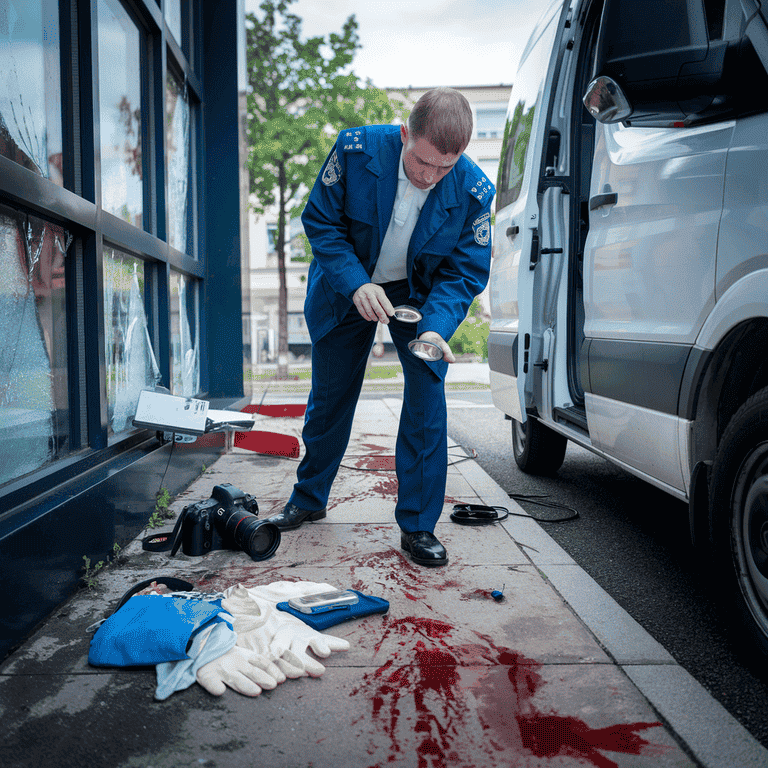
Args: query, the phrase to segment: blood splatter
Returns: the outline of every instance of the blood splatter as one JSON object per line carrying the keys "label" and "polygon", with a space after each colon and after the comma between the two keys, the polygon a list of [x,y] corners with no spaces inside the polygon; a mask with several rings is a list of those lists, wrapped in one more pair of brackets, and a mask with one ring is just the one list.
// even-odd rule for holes
{"label": "blood splatter", "polygon": [[390,471],[395,469],[395,457],[390,455],[372,455],[370,456],[363,456],[358,458],[355,463],[355,467],[362,469],[385,471]]}
{"label": "blood splatter", "polygon": [[271,404],[267,405],[263,404],[259,405],[253,404],[245,407],[241,412],[247,413],[264,415],[277,418],[282,417],[298,418],[305,416],[307,404]]}
{"label": "blood splatter", "polygon": [[[352,696],[365,695],[371,703],[371,722],[389,738],[387,762],[396,763],[401,754],[411,749],[414,734],[419,768],[444,768],[449,765],[473,765],[479,753],[486,753],[490,762],[515,756],[545,758],[570,756],[599,768],[619,768],[607,753],[638,755],[658,755],[668,748],[647,741],[640,733],[662,725],[657,722],[638,722],[594,728],[576,717],[542,710],[533,699],[546,684],[540,673],[542,664],[510,649],[497,646],[490,637],[476,633],[480,643],[457,646],[453,637],[454,627],[444,621],[411,616],[399,620],[385,615],[383,635],[375,650],[393,633],[404,639],[398,644],[405,650],[398,650],[378,669],[364,677],[360,686],[352,691]],[[416,719],[415,726],[411,722],[407,702],[411,703]],[[472,668],[462,667],[461,659],[471,660]],[[477,666],[482,659],[487,666]]]}

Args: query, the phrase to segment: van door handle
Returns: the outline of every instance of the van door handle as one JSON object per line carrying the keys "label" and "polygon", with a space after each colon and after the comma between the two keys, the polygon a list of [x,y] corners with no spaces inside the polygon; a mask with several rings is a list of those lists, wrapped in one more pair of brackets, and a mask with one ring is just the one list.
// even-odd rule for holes
{"label": "van door handle", "polygon": [[617,193],[614,192],[608,193],[596,195],[590,198],[589,205],[589,210],[593,211],[602,207],[616,204],[618,200],[618,197]]}
{"label": "van door handle", "polygon": [[513,225],[506,228],[506,236],[511,239],[515,237],[519,232],[519,226]]}

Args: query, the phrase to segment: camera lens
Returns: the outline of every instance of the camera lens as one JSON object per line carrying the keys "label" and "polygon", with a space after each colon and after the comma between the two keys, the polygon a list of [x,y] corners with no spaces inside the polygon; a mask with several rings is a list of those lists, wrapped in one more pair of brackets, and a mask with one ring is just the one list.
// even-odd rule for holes
{"label": "camera lens", "polygon": [[223,539],[232,541],[255,561],[267,559],[273,555],[279,546],[281,538],[280,531],[276,525],[266,520],[260,520],[250,512],[236,509],[231,512],[225,522]]}

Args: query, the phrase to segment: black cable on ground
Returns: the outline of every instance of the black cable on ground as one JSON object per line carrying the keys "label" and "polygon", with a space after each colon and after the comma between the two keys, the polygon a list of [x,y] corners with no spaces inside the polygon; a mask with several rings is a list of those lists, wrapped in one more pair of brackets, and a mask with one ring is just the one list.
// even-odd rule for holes
{"label": "black cable on ground", "polygon": [[555,518],[538,517],[530,514],[510,513],[511,515],[533,519],[537,522],[554,523],[559,523],[578,519],[580,516],[579,512],[570,507],[563,505],[541,500],[549,497],[545,495],[528,495],[507,493],[509,497],[519,503],[526,502],[540,506],[549,508],[569,511],[571,514],[565,517]]}

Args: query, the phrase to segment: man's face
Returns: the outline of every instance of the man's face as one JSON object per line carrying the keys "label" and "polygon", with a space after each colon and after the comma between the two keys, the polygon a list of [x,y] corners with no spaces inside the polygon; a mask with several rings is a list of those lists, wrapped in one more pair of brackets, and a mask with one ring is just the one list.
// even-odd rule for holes
{"label": "man's face", "polygon": [[413,185],[420,189],[426,189],[439,181],[450,172],[460,158],[461,154],[442,154],[424,137],[415,138],[410,136],[406,126],[401,126],[401,138],[404,146],[403,163],[406,176]]}

